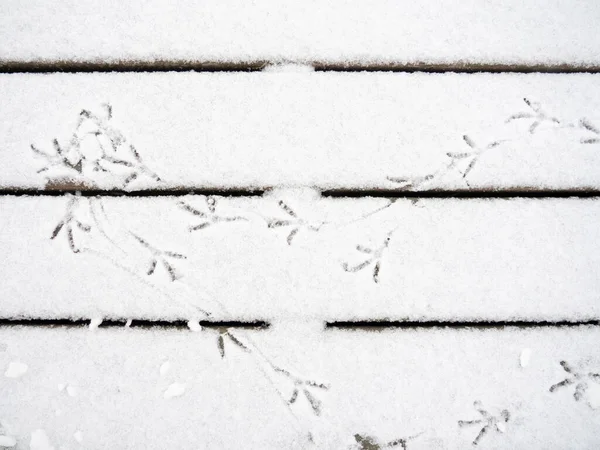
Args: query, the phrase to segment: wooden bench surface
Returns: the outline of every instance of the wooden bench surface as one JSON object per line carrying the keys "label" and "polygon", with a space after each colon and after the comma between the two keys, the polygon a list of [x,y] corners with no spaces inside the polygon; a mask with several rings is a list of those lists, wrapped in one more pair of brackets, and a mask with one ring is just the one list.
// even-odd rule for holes
{"label": "wooden bench surface", "polygon": [[43,450],[76,449],[469,449],[596,449],[600,444],[600,327],[600,37],[596,2],[407,2],[232,2],[228,1],[10,2],[0,4],[0,409],[0,448]]}

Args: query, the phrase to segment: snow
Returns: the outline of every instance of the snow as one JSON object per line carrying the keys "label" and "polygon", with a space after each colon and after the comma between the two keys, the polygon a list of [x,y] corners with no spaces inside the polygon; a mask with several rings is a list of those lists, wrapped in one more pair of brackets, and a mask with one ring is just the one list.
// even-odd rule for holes
{"label": "snow", "polygon": [[24,363],[15,361],[14,362],[10,362],[4,374],[8,378],[18,378],[24,375],[28,370],[28,365]]}
{"label": "snow", "polygon": [[95,330],[100,326],[103,321],[103,319],[101,318],[94,318],[90,320],[89,329],[91,330]]}
{"label": "snow", "polygon": [[10,448],[15,446],[16,444],[16,440],[13,436],[0,435],[0,447],[5,447]]}
{"label": "snow", "polygon": [[600,13],[595,1],[562,2],[505,0],[501,2],[448,0],[417,2],[406,0],[377,0],[366,3],[357,1],[331,0],[325,3],[315,0],[301,2],[261,0],[241,4],[233,0],[179,1],[158,0],[104,1],[99,15],[97,3],[63,0],[59,2],[7,0],[0,4],[0,53],[4,61],[144,61],[168,63],[187,62],[254,62],[273,61],[318,62],[343,65],[350,63],[369,64],[436,64],[453,63],[470,64],[598,64],[600,41],[596,27]]}
{"label": "snow", "polygon": [[78,388],[74,386],[70,385],[68,385],[66,389],[67,393],[69,397],[73,397],[77,396],[78,392]]}
{"label": "snow", "polygon": [[[163,448],[165,435],[173,447],[183,450],[202,448],[238,448],[241,441],[249,448],[345,448],[355,442],[355,434],[382,443],[409,437],[409,449],[469,448],[484,424],[460,426],[458,422],[483,419],[475,404],[488,413],[493,428],[481,438],[479,447],[502,449],[527,448],[597,448],[600,442],[596,429],[597,411],[592,408],[598,382],[588,378],[588,390],[576,401],[576,383],[549,389],[573,376],[559,364],[565,360],[576,374],[600,373],[599,328],[586,326],[572,328],[383,330],[378,332],[310,329],[306,334],[296,327],[256,331],[230,330],[251,352],[227,351],[224,358],[220,356],[215,331],[207,329],[193,334],[180,329],[101,328],[92,334],[84,328],[1,327],[0,339],[10,345],[9,355],[0,355],[0,364],[18,354],[27,360],[35,360],[40,370],[31,370],[25,383],[0,385],[4,418],[12,424],[10,433],[20,444],[39,428],[45,431],[42,445],[73,448],[75,431],[82,431],[84,448]],[[87,387],[73,399],[53,389],[68,372],[72,383]],[[299,380],[320,405],[320,415],[316,415],[301,388],[296,402],[287,405]],[[513,362],[523,348],[531,348],[536,363],[523,370]],[[162,378],[156,369],[163,361],[166,354],[177,371]],[[58,406],[64,411],[58,419],[53,413]],[[307,444],[308,432],[313,436],[312,447]],[[182,395],[165,399],[165,393]]]}
{"label": "snow", "polygon": [[37,429],[31,433],[30,450],[54,450],[55,448],[51,444],[49,439],[44,429]]}
{"label": "snow", "polygon": [[532,353],[531,349],[527,348],[523,349],[520,355],[520,366],[524,368],[528,366],[530,362]]}
{"label": "snow", "polygon": [[195,332],[201,331],[202,329],[201,325],[199,324],[198,320],[189,320],[187,323],[188,328],[192,331]]}
{"label": "snow", "polygon": [[600,409],[600,386],[594,383],[590,383],[587,388],[586,393],[586,402],[592,409],[596,410]]}
{"label": "snow", "polygon": [[[8,0],[0,3],[0,69],[31,64],[74,64],[256,68],[257,72],[172,72],[0,74],[0,189],[64,189],[76,195],[0,196],[0,272],[3,276],[0,309],[0,363],[6,379],[0,385],[0,447],[36,450],[122,448],[239,449],[331,449],[600,448],[600,326],[568,324],[600,318],[600,200],[596,198],[332,198],[321,194],[328,189],[462,190],[600,190],[600,74],[319,72],[323,68],[583,69],[600,67],[599,7],[595,2],[441,1],[376,0],[372,2],[217,1],[109,0],[100,5],[64,0],[57,2]],[[266,190],[257,196],[182,195],[88,196],[86,190],[211,189]],[[413,321],[413,327],[327,327],[327,321]],[[419,326],[418,321],[502,322],[496,326]],[[203,324],[219,321],[266,321],[262,328]],[[531,321],[531,326],[500,325],[515,320]],[[38,318],[60,321],[41,326]]]}
{"label": "snow", "polygon": [[177,382],[172,384],[165,390],[164,394],[164,398],[166,399],[170,399],[182,396],[185,392],[186,388],[186,385],[182,383],[177,383]]}
{"label": "snow", "polygon": [[306,64],[269,64],[262,69],[263,72],[272,73],[305,73],[314,72],[314,67],[310,65]]}
{"label": "snow", "polygon": [[[144,198],[79,198],[72,217],[90,227],[87,232],[72,224],[73,248],[64,229],[52,240],[52,231],[63,218],[71,199],[60,197],[0,197],[0,227],[9,239],[0,240],[0,271],[6,274],[0,311],[3,317],[74,318],[103,317],[107,320],[146,319],[184,320],[190,330],[202,332],[198,320],[312,320],[318,325],[330,320],[587,320],[599,318],[600,266],[600,203],[595,199],[421,199],[415,204],[409,200],[322,198],[292,190],[254,198],[215,198],[215,213],[210,213],[207,196]],[[129,233],[141,236],[161,253],[152,252]],[[182,207],[182,203],[208,216],[203,218]],[[163,263],[167,262],[178,276],[174,281]],[[160,260],[154,273],[148,274],[153,259]],[[203,229],[188,231],[200,223],[211,223]]]}
{"label": "snow", "polygon": [[83,433],[79,430],[73,434],[73,438],[79,443],[82,443],[83,441]]}
{"label": "snow", "polygon": [[[600,130],[600,74],[462,74],[238,72],[234,73],[0,74],[0,96],[3,100],[0,118],[0,186],[11,188],[51,187],[76,190],[87,187],[139,189],[148,188],[264,188],[274,186],[301,186],[321,189],[406,188],[405,178],[415,183],[409,189],[598,189],[600,185],[600,136],[592,130]],[[108,149],[112,141],[118,150],[100,161],[110,172],[94,171],[101,146]],[[71,168],[55,156],[54,139],[69,153]],[[82,154],[91,158],[82,163],[81,175],[75,169]],[[68,144],[75,135],[80,143],[78,151]],[[476,160],[468,174],[463,176],[472,160]],[[115,158],[135,167],[115,163]],[[142,159],[138,162],[131,145]]]}
{"label": "snow", "polygon": [[171,366],[171,363],[168,361],[166,361],[162,363],[160,367],[159,372],[161,376],[165,376],[170,370]]}

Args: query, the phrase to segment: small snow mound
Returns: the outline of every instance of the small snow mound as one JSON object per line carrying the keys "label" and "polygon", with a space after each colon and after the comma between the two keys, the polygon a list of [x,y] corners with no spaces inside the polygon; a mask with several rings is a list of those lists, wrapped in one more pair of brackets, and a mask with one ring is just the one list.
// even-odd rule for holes
{"label": "small snow mound", "polygon": [[17,439],[12,436],[2,435],[0,435],[0,447],[9,448],[14,447],[16,444],[16,440]]}
{"label": "small snow mound", "polygon": [[57,387],[59,392],[61,392],[65,390],[66,386],[65,384],[60,383]]}
{"label": "small snow mound", "polygon": [[132,319],[128,319],[126,322],[125,327],[127,328],[131,327],[132,321]]}
{"label": "small snow mound", "polygon": [[171,367],[171,365],[169,361],[166,361],[162,363],[159,370],[161,376],[162,376],[166,375],[169,371]]}
{"label": "small snow mound", "polygon": [[83,433],[79,430],[77,430],[73,435],[74,439],[79,443],[82,443],[83,441]]}
{"label": "small snow mound", "polygon": [[520,364],[523,368],[528,366],[530,362],[532,352],[530,348],[526,348],[524,349],[523,349],[520,355]]}
{"label": "small snow mound", "polygon": [[282,63],[280,64],[270,64],[266,66],[262,69],[263,72],[272,73],[308,73],[316,71],[313,66],[308,64],[288,63]]}
{"label": "small snow mound", "polygon": [[22,363],[18,362],[11,362],[5,372],[5,377],[10,378],[16,378],[20,377],[25,374],[28,370],[28,368],[27,364]]}
{"label": "small snow mound", "polygon": [[186,385],[182,383],[173,383],[168,387],[164,393],[164,397],[165,399],[169,399],[182,396],[185,392],[186,388]]}
{"label": "small snow mound", "polygon": [[196,332],[201,331],[202,329],[202,327],[197,320],[189,320],[187,324],[188,327],[191,331]]}
{"label": "small snow mound", "polygon": [[55,450],[55,448],[51,445],[48,437],[45,431],[41,429],[34,430],[31,435],[30,450]]}
{"label": "small snow mound", "polygon": [[66,387],[67,394],[71,397],[75,397],[77,395],[78,391],[78,389],[74,386],[69,385],[69,386]]}
{"label": "small snow mound", "polygon": [[506,423],[504,422],[498,421],[500,422],[497,422],[496,426],[499,432],[504,433],[506,432]]}
{"label": "small snow mound", "polygon": [[89,329],[92,330],[96,330],[100,325],[103,321],[103,319],[101,318],[93,318],[90,320]]}

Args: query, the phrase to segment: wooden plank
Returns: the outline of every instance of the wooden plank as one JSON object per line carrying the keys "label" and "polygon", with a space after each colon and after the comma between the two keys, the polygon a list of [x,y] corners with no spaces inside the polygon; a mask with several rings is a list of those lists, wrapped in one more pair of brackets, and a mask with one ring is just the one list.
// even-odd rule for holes
{"label": "wooden plank", "polygon": [[116,1],[103,2],[101,15],[96,4],[63,0],[49,4],[42,0],[24,3],[13,0],[2,2],[0,13],[0,53],[3,62],[67,62],[169,62],[175,67],[180,63],[260,63],[264,61],[295,61],[331,64],[382,64],[437,65],[441,64],[534,65],[558,65],[597,66],[600,61],[598,50],[600,44],[596,24],[600,17],[594,1],[583,1],[566,4],[559,2],[509,0],[497,3],[480,0],[465,3],[459,0],[443,0],[430,5],[417,2],[379,0],[369,3],[332,0],[325,5],[315,0],[299,3],[289,0],[275,2],[261,0],[242,5],[233,1],[212,0],[199,3],[189,0],[172,3],[165,0],[132,0],[125,5]]}
{"label": "wooden plank", "polygon": [[207,310],[213,319],[278,321],[295,317],[314,321],[383,319],[400,320],[584,320],[599,319],[600,265],[600,202],[596,199],[422,199],[414,203],[412,199],[336,199],[311,196],[311,192],[279,191],[265,197],[210,197],[196,196],[148,198],[111,197],[0,197],[0,218],[3,285],[2,317],[87,318],[207,319]]}
{"label": "wooden plank", "polygon": [[[262,188],[283,185],[311,186],[321,189],[565,189],[600,189],[600,75],[474,75],[285,73],[92,74],[0,75],[0,93],[4,102],[0,115],[0,185],[7,188],[51,187],[120,189]],[[57,144],[68,162],[57,154]],[[139,162],[131,147],[142,157]]]}
{"label": "wooden plank", "polygon": [[[476,408],[489,412],[491,425],[478,441],[478,447],[502,449],[523,448],[596,448],[600,443],[597,416],[600,363],[598,328],[474,331],[416,331],[304,333],[292,326],[276,330],[234,335],[249,346],[246,352],[226,337],[224,358],[219,355],[217,332],[144,331],[121,329],[76,330],[59,328],[5,327],[0,328],[0,353],[2,413],[2,436],[15,439],[19,449],[28,445],[32,439],[48,442],[48,448],[139,448],[158,449],[239,448],[240,441],[249,449],[314,448],[385,448],[382,444],[405,438],[409,450],[437,448],[469,448],[488,422]],[[288,405],[295,388],[301,388],[295,402]],[[318,416],[307,399],[304,388],[311,394]],[[324,385],[327,389],[304,384],[308,381]],[[460,421],[484,421],[469,425]]]}

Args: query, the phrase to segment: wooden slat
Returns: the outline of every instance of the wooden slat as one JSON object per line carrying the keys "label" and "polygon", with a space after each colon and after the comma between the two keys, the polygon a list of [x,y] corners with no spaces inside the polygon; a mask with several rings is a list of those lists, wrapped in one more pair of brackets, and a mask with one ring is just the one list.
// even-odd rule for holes
{"label": "wooden slat", "polygon": [[[478,443],[480,448],[596,448],[600,443],[597,427],[598,381],[592,374],[600,373],[599,330],[595,328],[529,330],[355,333],[339,332],[301,334],[294,326],[275,331],[235,334],[249,349],[245,352],[226,337],[224,359],[219,354],[216,333],[207,331],[198,333],[161,331],[44,329],[9,327],[0,328],[0,353],[2,413],[2,435],[16,438],[19,448],[29,446],[31,435],[47,437],[53,448],[137,448],[158,449],[239,448],[240,442],[251,449],[312,448],[386,448],[365,446],[369,439],[379,445],[405,437],[410,450],[437,448],[470,448],[485,423],[460,426],[459,421],[482,420],[473,403],[477,401],[500,422],[501,433],[494,424]],[[302,390],[294,404],[286,405],[295,388],[294,378],[326,385],[327,389],[308,387],[321,414],[315,415]],[[549,389],[566,379],[576,380],[573,384]],[[25,364],[28,370],[14,379],[3,374],[18,375]],[[572,374],[565,371],[560,361],[565,361]],[[364,445],[358,447],[356,434]]]}
{"label": "wooden slat", "polygon": [[368,319],[413,320],[585,320],[600,318],[597,293],[600,289],[600,202],[596,199],[422,199],[413,204],[413,199],[326,199],[295,191],[279,192],[263,198],[179,197],[142,198],[92,197],[0,197],[0,218],[3,285],[2,317],[206,319],[203,310],[211,312],[213,320],[278,320],[296,317],[317,320],[364,320]]}
{"label": "wooden slat", "polygon": [[[0,93],[4,102],[0,114],[0,185],[6,188],[63,187],[75,189],[87,187],[140,189],[173,188],[262,188],[281,185],[300,185],[328,189],[351,188],[394,189],[600,189],[600,75],[475,75],[282,73],[226,74],[169,73],[163,74],[0,75]],[[99,139],[108,155],[99,162],[109,173],[94,170],[101,151]],[[56,157],[55,139],[68,158],[69,164]],[[111,161],[108,157],[127,161],[131,168]],[[131,144],[141,157],[142,164],[134,157]],[[139,178],[124,183],[134,171]],[[37,174],[51,162],[50,170]],[[82,154],[87,158],[79,167]]]}
{"label": "wooden slat", "polygon": [[97,3],[62,1],[50,4],[42,0],[24,3],[13,0],[1,2],[0,11],[0,54],[3,62],[102,62],[164,62],[167,66],[179,63],[260,63],[264,61],[296,61],[332,64],[398,64],[421,65],[449,64],[526,65],[599,65],[599,39],[596,27],[599,16],[595,1],[583,1],[566,4],[559,2],[507,0],[503,2],[444,0],[431,5],[406,0],[365,2],[334,0],[324,3],[314,0],[299,3],[289,0],[275,2],[262,0],[241,5],[233,1],[210,0],[199,3],[191,0],[172,2],[164,0],[118,2],[113,0],[102,3],[100,15]]}

